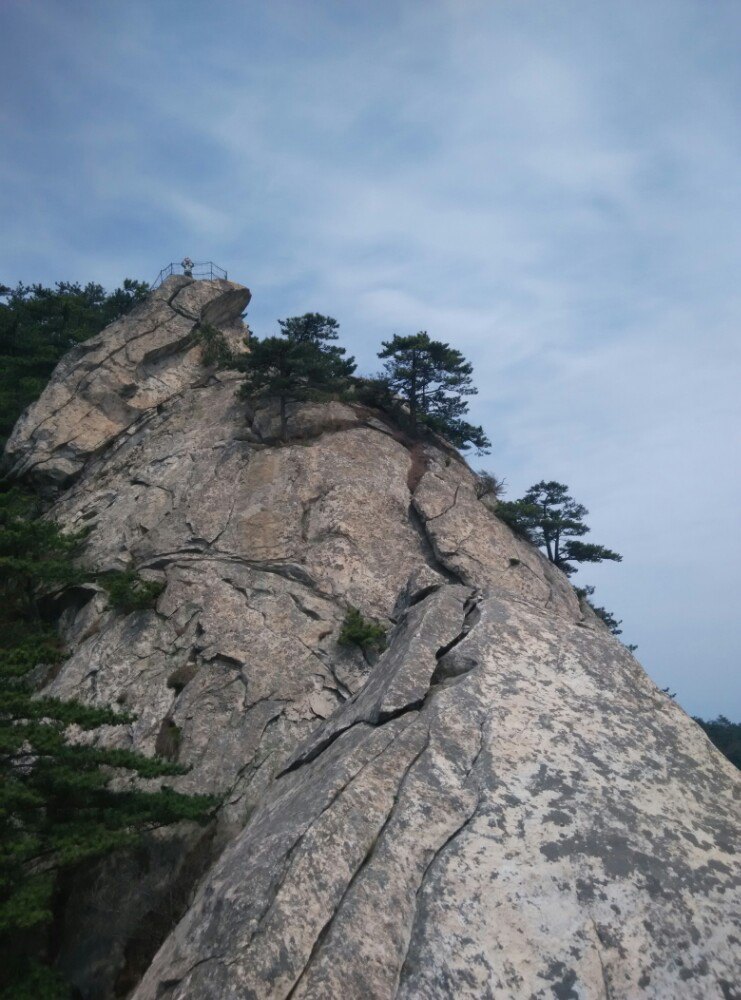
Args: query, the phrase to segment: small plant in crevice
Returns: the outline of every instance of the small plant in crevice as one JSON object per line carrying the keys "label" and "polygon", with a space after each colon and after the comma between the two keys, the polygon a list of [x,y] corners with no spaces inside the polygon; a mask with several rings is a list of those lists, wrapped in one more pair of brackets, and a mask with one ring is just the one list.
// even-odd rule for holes
{"label": "small plant in crevice", "polygon": [[582,587],[575,587],[575,592],[580,600],[585,602],[591,609],[604,623],[613,635],[619,635],[623,633],[619,627],[623,622],[615,618],[613,614],[603,607],[594,605],[590,599],[593,595],[596,587],[589,585]]}
{"label": "small plant in crevice", "polygon": [[196,340],[202,345],[202,362],[207,367],[215,366],[219,368],[225,368],[234,367],[236,363],[236,355],[229,345],[223,333],[215,327],[207,323],[198,325],[195,335]]}
{"label": "small plant in crevice", "polygon": [[99,581],[108,593],[110,607],[127,614],[139,610],[154,608],[158,598],[165,588],[165,584],[157,581],[144,580],[134,570],[127,570],[107,573],[98,577]]}
{"label": "small plant in crevice", "polygon": [[386,646],[386,629],[379,623],[372,620],[365,619],[357,608],[351,606],[346,613],[338,640],[339,645],[349,646],[354,645],[365,651],[373,650],[381,652]]}

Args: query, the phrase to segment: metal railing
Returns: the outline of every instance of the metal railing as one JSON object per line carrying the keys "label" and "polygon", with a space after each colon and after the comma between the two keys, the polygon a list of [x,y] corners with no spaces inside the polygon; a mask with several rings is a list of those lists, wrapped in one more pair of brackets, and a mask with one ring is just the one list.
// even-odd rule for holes
{"label": "metal railing", "polygon": [[[194,263],[188,270],[189,276],[198,280],[227,280],[227,271],[219,267],[211,261]],[[186,270],[182,263],[173,262],[162,269],[150,287],[150,291],[156,289],[168,277],[175,274],[185,274]]]}

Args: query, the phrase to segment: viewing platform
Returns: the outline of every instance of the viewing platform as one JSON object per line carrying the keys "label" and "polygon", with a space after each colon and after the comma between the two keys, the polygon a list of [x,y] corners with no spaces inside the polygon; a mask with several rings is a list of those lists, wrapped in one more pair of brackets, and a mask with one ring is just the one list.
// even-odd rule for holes
{"label": "viewing platform", "polygon": [[186,257],[181,263],[173,262],[162,268],[157,277],[151,286],[151,290],[158,288],[164,280],[172,275],[183,275],[191,277],[197,280],[228,280],[228,272],[211,261],[201,262],[191,262]]}

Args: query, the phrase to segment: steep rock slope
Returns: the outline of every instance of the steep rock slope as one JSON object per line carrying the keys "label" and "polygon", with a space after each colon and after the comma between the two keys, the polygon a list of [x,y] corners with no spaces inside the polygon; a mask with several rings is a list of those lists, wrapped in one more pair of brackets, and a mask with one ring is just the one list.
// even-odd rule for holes
{"label": "steep rock slope", "polygon": [[[194,333],[206,321],[236,340],[248,291],[230,283],[170,279],[146,304],[61,362],[45,395],[23,416],[7,448],[17,474],[59,492],[51,514],[65,526],[90,528],[84,559],[95,569],[133,567],[167,584],[154,611],[115,614],[95,584],[70,598],[62,623],[72,653],[49,688],[56,695],[125,706],[137,721],[104,734],[109,743],[168,753],[192,768],[175,785],[225,796],[217,828],[207,840],[185,830],[176,850],[170,833],[156,842],[143,869],[130,860],[108,862],[69,926],[61,960],[87,997],[121,995],[134,985],[179,909],[163,917],[163,901],[206,871],[197,895],[134,991],[137,997],[733,997],[739,871],[733,855],[738,819],[736,773],[679,708],[656,689],[630,654],[593,618],[584,616],[567,580],[537,552],[515,537],[476,496],[474,475],[450,448],[411,442],[378,413],[342,403],[293,405],[286,442],[279,440],[277,413],[269,402],[249,409],[237,399],[238,375],[205,369]],[[388,651],[375,664],[336,643],[349,604],[394,626]],[[107,920],[101,920],[102,887],[134,881]]]}

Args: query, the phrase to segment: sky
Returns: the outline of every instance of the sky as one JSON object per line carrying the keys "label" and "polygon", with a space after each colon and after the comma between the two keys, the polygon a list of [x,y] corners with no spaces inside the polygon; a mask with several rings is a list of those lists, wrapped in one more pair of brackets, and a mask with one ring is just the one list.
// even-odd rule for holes
{"label": "sky", "polygon": [[334,316],[362,372],[375,372],[380,340],[422,329],[460,349],[473,364],[478,391],[470,412],[492,440],[491,455],[471,462],[506,479],[511,499],[540,479],[558,479],[590,510],[591,540],[620,551],[625,561],[581,568],[573,582],[596,585],[595,600],[623,620],[623,634],[652,678],[693,714],[741,719],[739,652],[739,466],[741,267],[741,4],[736,0],[503,0],[223,0],[219,5],[169,0],[4,0],[0,14],[0,283],[95,280],[113,289],[127,276],[152,281],[162,266],[185,256],[214,261],[253,291],[248,321],[257,335],[276,333],[276,319],[313,310]]}

